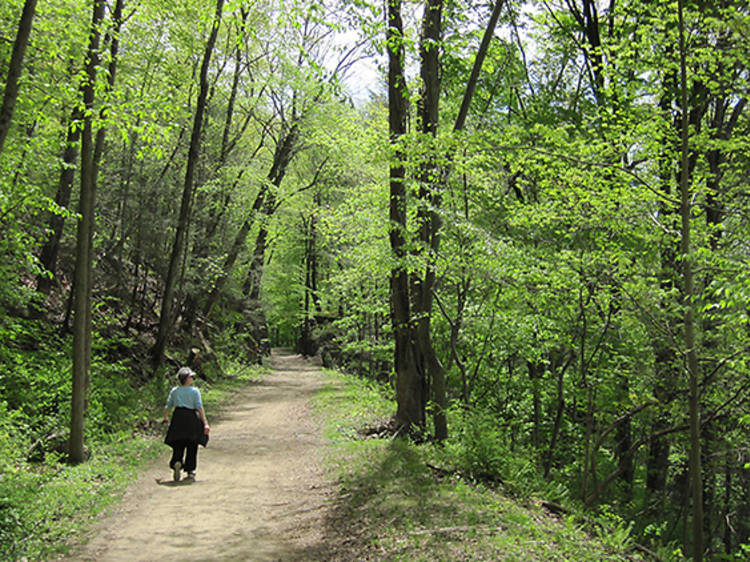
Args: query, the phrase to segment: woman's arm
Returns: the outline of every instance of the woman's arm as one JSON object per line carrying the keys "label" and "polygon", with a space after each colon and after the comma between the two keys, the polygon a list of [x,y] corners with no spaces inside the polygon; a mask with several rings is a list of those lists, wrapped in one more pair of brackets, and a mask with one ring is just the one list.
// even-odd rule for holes
{"label": "woman's arm", "polygon": [[202,421],[204,425],[204,430],[206,434],[208,434],[210,429],[209,426],[205,413],[203,408],[197,408],[197,410],[196,410],[199,414],[199,416]]}
{"label": "woman's arm", "polygon": [[164,418],[163,419],[164,423],[169,423],[169,415],[172,410],[174,406],[173,398],[175,387],[170,390],[165,406]]}

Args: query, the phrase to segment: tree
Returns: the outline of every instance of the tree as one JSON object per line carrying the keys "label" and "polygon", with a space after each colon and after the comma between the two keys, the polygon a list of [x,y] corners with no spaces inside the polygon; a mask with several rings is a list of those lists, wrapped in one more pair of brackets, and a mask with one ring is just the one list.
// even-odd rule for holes
{"label": "tree", "polygon": [[36,8],[36,0],[25,0],[14,43],[5,84],[2,103],[0,107],[0,154],[2,154],[5,141],[9,132],[14,109],[18,93],[19,86],[18,82],[23,68],[23,62],[31,31],[32,24]]}
{"label": "tree", "polygon": [[93,7],[89,44],[86,62],[86,80],[82,89],[83,97],[83,127],[81,137],[81,168],[79,209],[80,215],[77,231],[74,305],[75,311],[73,331],[73,381],[71,405],[71,427],[69,447],[69,458],[71,463],[79,463],[85,460],[84,447],[84,428],[86,391],[90,364],[91,346],[91,319],[90,315],[92,274],[91,270],[96,180],[96,163],[94,157],[95,148],[93,134],[93,115],[96,77],[100,59],[99,49],[100,39],[100,26],[104,16],[104,0],[95,0]]}
{"label": "tree", "polygon": [[403,162],[405,157],[402,139],[406,135],[407,101],[408,94],[404,69],[404,35],[400,0],[389,0],[387,6],[386,46],[389,60],[388,73],[389,135],[393,151],[390,160],[390,193],[389,214],[390,218],[389,237],[394,262],[391,270],[390,283],[391,314],[394,338],[394,366],[397,383],[397,403],[396,422],[403,431],[411,431],[412,426],[422,426],[424,422],[424,405],[426,401],[426,382],[423,374],[417,371],[411,334],[411,310],[409,296],[408,274],[406,262],[407,253],[406,244],[407,221],[406,198],[406,174]]}
{"label": "tree", "polygon": [[696,346],[694,312],[694,289],[691,240],[692,192],[689,173],[690,141],[688,103],[687,47],[686,47],[683,2],[678,0],[680,90],[682,114],[681,119],[680,174],[681,259],[683,268],[683,292],[682,299],[685,312],[684,323],[684,333],[687,373],[689,384],[690,466],[690,477],[693,504],[692,509],[693,558],[699,561],[703,559],[704,544],[703,539],[704,526],[703,517],[703,492],[701,462],[700,404],[698,384],[700,376]]}
{"label": "tree", "polygon": [[222,18],[223,0],[217,0],[214,17],[210,33],[205,45],[199,77],[199,92],[196,104],[184,179],[182,196],[176,232],[172,247],[162,300],[158,333],[152,353],[152,360],[155,368],[161,364],[162,359],[173,320],[174,295],[181,262],[185,248],[188,228],[191,221],[194,185],[194,176],[200,149],[202,126],[209,86],[208,81],[208,68]]}
{"label": "tree", "polygon": [[[395,231],[409,232],[406,222],[406,195],[403,166],[391,164],[391,220],[395,222],[392,227],[391,244],[397,266],[392,275],[391,303],[394,311],[394,335],[396,342],[396,357],[394,362],[401,390],[398,395],[397,425],[405,430],[424,423],[424,412],[431,391],[435,402],[435,436],[442,440],[447,436],[444,370],[431,341],[430,330],[436,274],[435,261],[439,251],[441,222],[439,210],[450,172],[450,156],[444,157],[430,146],[438,132],[440,87],[439,72],[443,3],[436,1],[425,4],[420,45],[420,70],[422,90],[419,100],[419,117],[421,140],[428,145],[426,159],[422,162],[419,178],[420,186],[417,214],[418,248],[427,255],[424,273],[411,274],[411,280],[401,280],[406,244],[405,236]],[[406,86],[403,76],[403,56],[392,51],[402,36],[399,10],[394,7],[394,15],[389,17],[387,44],[389,48],[389,109],[391,113],[391,141],[395,144],[403,134],[398,123],[405,120],[406,108],[393,101],[398,95],[405,96]],[[498,0],[489,19],[467,83],[453,131],[461,131],[464,127],[477,82],[503,3]],[[408,353],[400,349],[406,345],[414,346]],[[394,157],[398,160],[401,156],[397,151]],[[408,334],[398,334],[399,329]],[[410,365],[408,369],[398,365]]]}

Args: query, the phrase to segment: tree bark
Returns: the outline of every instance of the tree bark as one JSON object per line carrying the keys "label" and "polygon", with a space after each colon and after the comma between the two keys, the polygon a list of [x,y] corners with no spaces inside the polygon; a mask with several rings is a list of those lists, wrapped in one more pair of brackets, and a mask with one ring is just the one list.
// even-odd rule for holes
{"label": "tree bark", "polygon": [[23,67],[23,62],[31,31],[37,0],[26,0],[24,5],[12,51],[4,91],[2,103],[0,107],[0,155],[3,149],[10,127],[19,89],[18,83]]}
{"label": "tree bark", "polygon": [[[75,174],[75,162],[78,155],[78,146],[80,139],[80,129],[77,125],[82,118],[82,114],[78,106],[73,111],[68,125],[57,192],[55,198],[55,202],[58,207],[64,208],[69,205]],[[39,275],[37,279],[37,291],[48,295],[55,281],[57,261],[61,239],[65,222],[65,217],[55,213],[51,215],[49,225],[50,233],[41,250],[40,261],[46,273]]]}
{"label": "tree bark", "polygon": [[289,166],[296,153],[299,136],[299,125],[295,122],[287,131],[275,148],[273,161],[265,182],[261,184],[250,212],[243,223],[234,240],[231,248],[224,262],[221,275],[217,279],[204,307],[204,315],[209,315],[215,305],[240,253],[246,244],[247,236],[259,215],[263,215],[260,219],[261,225],[256,240],[256,244],[250,269],[243,288],[243,293],[247,296],[255,294],[255,299],[251,296],[250,300],[257,300],[265,255],[267,234],[265,223],[268,217],[275,212],[276,203],[275,192],[270,189],[271,185],[276,190],[280,187]]}
{"label": "tree bark", "polygon": [[415,427],[422,427],[424,423],[424,376],[416,370],[410,322],[409,281],[405,263],[407,255],[406,244],[406,197],[404,151],[401,145],[402,137],[406,134],[407,100],[408,95],[404,70],[403,26],[401,12],[401,0],[387,0],[386,43],[389,63],[388,76],[389,135],[393,152],[389,166],[389,189],[390,193],[389,210],[389,239],[394,262],[390,276],[390,298],[391,318],[394,334],[394,367],[396,375],[397,408],[395,421],[401,433],[408,433]]}
{"label": "tree bark", "polygon": [[268,221],[277,209],[277,192],[287,172],[289,165],[296,154],[298,149],[299,132],[299,123],[295,121],[283,137],[282,141],[277,144],[271,169],[268,175],[268,182],[260,188],[265,190],[259,228],[249,271],[243,288],[243,292],[250,302],[257,302],[259,298],[267,245]]}
{"label": "tree bark", "polygon": [[[417,219],[419,224],[421,246],[429,255],[427,267],[423,277],[414,281],[414,305],[416,321],[415,339],[417,343],[418,368],[423,374],[427,388],[431,392],[434,405],[433,421],[436,440],[441,441],[447,438],[445,371],[434,349],[431,338],[431,320],[435,279],[435,261],[439,248],[441,219],[437,209],[441,202],[440,168],[435,161],[435,156],[431,150],[420,170],[420,200]],[[424,13],[420,46],[422,89],[419,106],[419,112],[421,132],[427,137],[435,139],[439,122],[439,102],[440,90],[439,55],[442,30],[442,0],[428,0]]]}
{"label": "tree bark", "polygon": [[84,427],[86,391],[90,361],[90,308],[93,219],[95,202],[95,175],[94,142],[92,128],[92,116],[94,101],[94,91],[98,65],[100,61],[99,52],[100,34],[99,29],[104,13],[104,0],[96,0],[94,3],[86,66],[86,80],[83,90],[84,113],[81,140],[81,180],[79,210],[81,215],[77,232],[74,305],[75,311],[73,330],[73,380],[71,404],[71,431],[69,445],[69,462],[78,464],[84,460]]}
{"label": "tree bark", "polygon": [[697,561],[703,560],[704,543],[703,538],[704,527],[703,516],[703,492],[701,460],[700,413],[699,390],[698,386],[699,370],[694,331],[695,326],[694,311],[695,307],[691,250],[691,190],[689,182],[689,124],[686,50],[683,0],[678,0],[679,37],[680,81],[681,106],[682,110],[681,123],[680,175],[681,257],[683,269],[683,306],[685,311],[684,322],[684,347],[686,351],[687,373],[689,381],[689,406],[690,444],[689,459],[690,481],[692,492],[692,541],[693,559]]}
{"label": "tree bark", "polygon": [[208,80],[208,69],[221,21],[224,0],[217,0],[215,13],[211,31],[204,51],[200,73],[200,88],[195,111],[188,155],[177,229],[170,257],[161,308],[159,326],[156,342],[152,351],[152,362],[155,368],[159,368],[165,350],[169,332],[172,328],[174,297],[177,281],[180,276],[180,264],[186,247],[187,233],[192,213],[192,203],[194,188],[194,175],[200,151],[202,127],[209,87]]}
{"label": "tree bark", "polygon": [[550,441],[543,465],[544,473],[544,477],[548,478],[552,466],[563,415],[565,403],[564,396],[564,375],[567,368],[560,368],[558,373],[557,382],[557,404],[553,426],[551,432]]}
{"label": "tree bark", "polygon": [[501,10],[505,0],[496,0],[482,40],[474,62],[464,95],[454,127],[454,131],[459,131],[464,129],[466,119],[468,115],[468,111],[474,94],[479,75],[498,21]]}

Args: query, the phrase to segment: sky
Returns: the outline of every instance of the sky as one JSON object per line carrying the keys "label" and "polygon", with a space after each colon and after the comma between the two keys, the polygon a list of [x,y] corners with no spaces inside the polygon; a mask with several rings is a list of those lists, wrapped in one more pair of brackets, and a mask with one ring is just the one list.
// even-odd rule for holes
{"label": "sky", "polygon": [[[382,72],[378,70],[378,64],[383,70],[387,64],[386,56],[382,55],[365,56],[356,61],[343,81],[347,92],[356,104],[366,103],[373,94],[385,90],[385,84],[382,78]],[[529,22],[531,13],[539,12],[540,8],[526,3],[519,18],[519,31],[527,58],[530,62],[534,58],[536,51],[534,43],[526,34],[524,24]],[[412,3],[410,12],[404,16],[405,33],[413,35],[412,40],[416,41],[421,17],[421,3]],[[336,40],[337,44],[344,46],[352,46],[361,38],[357,31],[351,30],[340,34]],[[500,22],[495,32],[495,37],[501,37],[506,41],[511,40],[511,27]],[[489,14],[485,11],[480,16],[486,19]],[[474,22],[482,26],[486,25],[486,21]]]}

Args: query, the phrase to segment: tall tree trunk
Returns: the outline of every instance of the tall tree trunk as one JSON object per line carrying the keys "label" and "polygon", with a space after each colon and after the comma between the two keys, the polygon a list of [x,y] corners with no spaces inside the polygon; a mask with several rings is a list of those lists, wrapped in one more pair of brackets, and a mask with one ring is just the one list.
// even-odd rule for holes
{"label": "tall tree trunk", "polygon": [[[433,294],[435,283],[435,273],[434,261],[439,253],[442,221],[439,211],[441,204],[442,191],[447,188],[450,167],[440,168],[432,165],[430,173],[435,173],[437,180],[434,190],[430,197],[430,208],[426,231],[423,236],[423,242],[429,249],[431,257],[421,290],[420,301],[421,318],[419,327],[418,340],[427,360],[427,368],[432,386],[433,397],[436,407],[433,422],[435,426],[435,437],[439,440],[447,438],[447,421],[445,415],[447,404],[445,385],[445,371],[435,352],[431,339],[429,320],[432,312]],[[431,0],[427,6],[424,26],[427,50],[423,59],[423,82],[425,86],[425,107],[422,117],[423,131],[434,135],[438,124],[438,101],[440,92],[438,48],[441,34],[441,21],[442,1]],[[454,126],[454,132],[463,130],[480,72],[498,21],[500,12],[504,4],[504,0],[496,0],[475,59],[471,74],[468,81],[461,107]]]}
{"label": "tall tree trunk", "polygon": [[[436,440],[441,441],[447,437],[445,371],[433,347],[430,324],[433,305],[433,293],[435,282],[435,260],[439,247],[441,219],[436,209],[440,206],[441,200],[439,173],[440,169],[436,162],[436,157],[431,150],[420,169],[420,199],[417,218],[423,250],[428,253],[428,263],[423,277],[415,279],[413,285],[414,315],[417,319],[415,329],[416,353],[418,368],[426,382],[427,392],[431,392],[434,405],[433,421]],[[420,45],[422,89],[419,104],[420,129],[425,136],[434,139],[438,130],[440,89],[439,56],[442,31],[442,0],[428,0],[424,12]]]}
{"label": "tall tree trunk", "polygon": [[689,387],[690,450],[689,456],[690,481],[692,492],[692,547],[694,560],[702,561],[704,548],[703,537],[704,528],[703,519],[703,493],[701,460],[700,410],[698,378],[699,371],[694,330],[695,326],[694,311],[695,307],[691,250],[691,190],[689,180],[689,122],[686,50],[683,0],[678,0],[679,36],[681,115],[681,156],[680,174],[681,258],[683,269],[683,277],[684,339]]}
{"label": "tall tree trunk", "polygon": [[415,426],[420,427],[424,425],[424,382],[422,374],[417,371],[411,336],[408,274],[406,270],[406,197],[404,151],[401,142],[406,132],[407,102],[408,93],[404,71],[404,39],[401,12],[401,0],[387,0],[386,42],[389,62],[388,78],[389,128],[390,142],[394,151],[389,167],[390,200],[389,205],[389,239],[394,261],[390,276],[390,305],[395,344],[394,355],[394,366],[396,374],[397,409],[395,420],[401,433],[407,433]]}
{"label": "tall tree trunk", "polygon": [[[92,177],[92,203],[91,212],[88,218],[90,223],[88,229],[90,258],[88,264],[89,271],[88,276],[89,281],[87,289],[88,293],[87,302],[91,303],[93,283],[93,236],[95,228],[95,218],[94,205],[101,159],[103,155],[107,128],[101,125],[96,134],[93,150],[91,171]],[[105,44],[108,40],[110,46],[109,61],[105,96],[113,91],[116,78],[118,53],[119,49],[119,36],[122,24],[123,0],[117,0],[112,15],[112,26],[105,39]],[[90,305],[87,310],[86,327],[88,356],[89,364],[86,368],[87,374],[85,388],[86,396],[90,385],[90,355],[92,331],[92,311]],[[109,104],[105,103],[100,112],[100,117],[105,120]],[[84,410],[87,406],[87,402],[85,402]]]}
{"label": "tall tree trunk", "polygon": [[[320,198],[317,194],[314,198],[315,207],[310,214],[309,221],[303,221],[305,236],[305,250],[303,258],[303,263],[305,271],[305,276],[303,306],[303,316],[301,328],[301,333],[298,345],[298,351],[307,356],[312,356],[316,351],[312,336],[313,318],[315,309],[318,304],[316,296],[317,275],[316,266],[316,213],[320,206]],[[362,323],[366,326],[367,319]]]}
{"label": "tall tree trunk", "polygon": [[170,257],[161,308],[159,326],[156,342],[152,351],[152,362],[156,369],[161,364],[169,333],[172,327],[173,303],[177,281],[180,276],[180,265],[186,246],[187,232],[191,218],[194,181],[194,175],[200,151],[202,127],[209,87],[208,80],[208,71],[221,20],[224,0],[217,0],[215,13],[210,34],[204,51],[200,73],[200,89],[196,105],[187,162],[177,229]]}
{"label": "tall tree trunk", "polygon": [[[234,52],[234,68],[231,88],[224,123],[221,143],[217,160],[216,169],[221,170],[224,166],[230,153],[236,142],[230,142],[230,138],[240,78],[244,69],[242,63],[242,49],[236,45]],[[214,204],[210,205],[209,215],[202,236],[196,245],[195,252],[197,256],[204,257],[210,253],[210,244],[222,218],[231,198],[231,191],[221,196],[221,202],[218,206]],[[242,24],[239,29],[244,32],[248,13],[245,8],[241,7]],[[245,170],[243,169],[239,173],[234,182],[233,189],[237,185]],[[209,311],[215,304],[211,302],[210,306],[206,305],[204,309]],[[199,205],[201,200],[199,194]]]}
{"label": "tall tree trunk", "polygon": [[26,0],[19,23],[11,55],[2,102],[0,109],[0,155],[3,149],[10,127],[19,89],[18,83],[23,67],[23,62],[31,31],[37,0]]}
{"label": "tall tree trunk", "polygon": [[[435,278],[434,261],[439,251],[441,222],[439,211],[442,190],[446,188],[450,166],[438,166],[428,159],[421,171],[422,187],[418,212],[419,234],[423,250],[428,253],[428,265],[423,278],[413,278],[411,286],[404,268],[406,253],[406,206],[405,169],[402,163],[403,149],[398,145],[406,130],[406,86],[404,78],[403,29],[399,1],[392,0],[388,2],[387,25],[387,39],[389,62],[388,88],[389,96],[389,127],[391,142],[395,148],[390,168],[390,238],[392,254],[396,262],[391,272],[391,309],[395,343],[394,362],[397,378],[397,405],[396,422],[403,431],[424,424],[425,407],[431,385],[436,407],[434,423],[438,440],[447,436],[444,369],[435,352],[430,335],[430,326]],[[420,116],[421,132],[434,137],[438,126],[439,74],[439,45],[441,30],[442,0],[429,0],[425,9],[420,50],[422,60],[421,69],[424,89],[420,101]],[[455,125],[454,132],[463,129],[479,75],[504,0],[497,0],[475,59]]]}
{"label": "tall tree trunk", "polygon": [[100,60],[99,53],[100,34],[99,29],[104,13],[104,0],[96,0],[94,4],[86,66],[86,80],[83,90],[84,113],[81,140],[81,182],[79,207],[81,216],[78,226],[76,252],[73,341],[73,381],[71,405],[71,431],[69,445],[69,459],[73,464],[84,461],[84,426],[86,391],[90,361],[90,309],[92,248],[91,248],[95,199],[95,175],[94,142],[92,128],[92,116],[97,68]]}
{"label": "tall tree trunk", "polygon": [[459,111],[454,126],[454,131],[460,131],[464,129],[466,120],[468,113],[474,94],[479,75],[498,21],[501,10],[504,4],[505,0],[496,0],[489,20],[486,28],[470,74]]}

